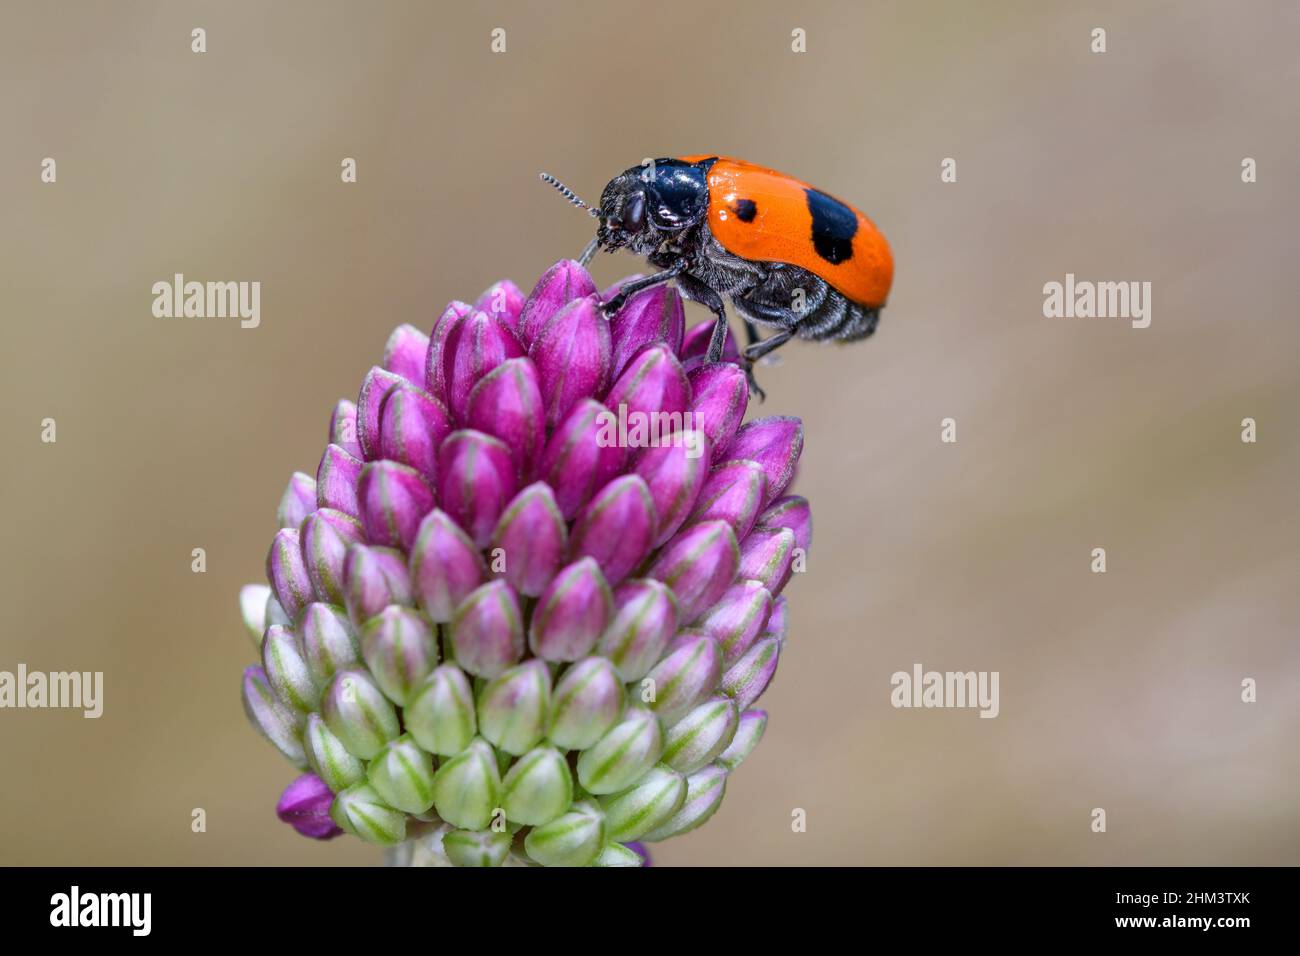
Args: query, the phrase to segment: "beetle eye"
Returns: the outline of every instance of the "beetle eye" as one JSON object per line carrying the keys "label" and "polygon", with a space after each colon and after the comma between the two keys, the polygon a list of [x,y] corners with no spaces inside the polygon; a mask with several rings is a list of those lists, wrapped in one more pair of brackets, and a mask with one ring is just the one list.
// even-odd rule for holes
{"label": "beetle eye", "polygon": [[629,194],[622,212],[622,227],[629,232],[639,232],[644,227],[645,217],[645,196],[643,192],[638,191]]}

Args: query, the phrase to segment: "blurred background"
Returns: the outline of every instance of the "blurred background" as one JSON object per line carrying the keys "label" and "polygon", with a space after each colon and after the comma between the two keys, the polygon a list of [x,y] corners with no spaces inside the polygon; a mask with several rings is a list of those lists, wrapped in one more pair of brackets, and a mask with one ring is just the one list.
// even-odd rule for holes
{"label": "blurred background", "polygon": [[[770,730],[706,828],[658,847],[659,864],[1295,864],[1300,846],[1299,438],[1300,336],[1294,292],[1300,186],[1300,9],[1293,3],[748,2],[348,3],[4,2],[0,10],[0,266],[5,295],[0,334],[5,547],[0,558],[0,669],[105,671],[104,717],[68,711],[0,711],[0,863],[330,864],[378,862],[379,852],[349,837],[318,845],[275,820],[273,803],[295,772],[245,722],[238,677],[254,654],[237,615],[238,586],[260,579],[283,484],[294,470],[315,471],[334,401],[354,394],[395,324],[430,327],[443,306],[509,276],[526,289],[549,264],[582,248],[591,224],[536,181],[543,168],[594,200],[609,177],[647,157],[719,151],[788,171],[863,208],[889,236],[898,267],[878,335],[850,348],[794,343],[760,377],[770,396],[759,414],[801,414],[807,437],[797,490],[812,500],[817,530],[807,573],[791,583],[792,638],[765,701]],[[918,662],[931,670],[999,670],[1002,714],[891,708],[889,676]],[[178,272],[196,280],[260,280],[262,324],[153,318],[151,285]],[[1043,318],[1043,286],[1065,277],[1152,282],[1152,322]],[[643,266],[624,254],[594,263],[600,285]],[[1092,548],[1107,548],[1108,573],[1090,573]],[[340,183],[342,158],[357,159],[358,183]],[[1108,833],[1091,833],[1091,808],[1106,808]],[[1258,443],[1240,442],[1242,418],[1257,419]],[[1107,30],[1107,53],[1090,53],[1092,28]],[[958,442],[940,443],[940,421],[955,418]],[[40,442],[43,418],[57,419],[57,444]],[[39,180],[45,156],[57,159],[57,184]],[[207,53],[190,52],[192,28],[207,30]],[[190,572],[194,547],[207,549],[207,573]],[[1240,702],[1245,677],[1258,681],[1258,703]],[[943,158],[957,160],[957,182],[939,182]],[[1258,182],[1241,182],[1242,158],[1257,160]],[[190,832],[194,807],[207,810],[207,833]],[[506,53],[490,52],[495,27],[506,29]],[[807,53],[791,52],[793,29],[806,30]],[[793,809],[807,811],[807,832],[791,832]]]}

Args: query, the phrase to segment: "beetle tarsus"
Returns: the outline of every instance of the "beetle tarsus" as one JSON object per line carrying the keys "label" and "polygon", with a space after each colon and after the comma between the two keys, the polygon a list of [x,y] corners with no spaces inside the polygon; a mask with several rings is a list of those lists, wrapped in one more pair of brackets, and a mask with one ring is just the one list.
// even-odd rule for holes
{"label": "beetle tarsus", "polygon": [[745,372],[749,388],[751,395],[757,396],[760,402],[765,402],[766,394],[764,390],[758,385],[754,372],[754,363],[747,361],[745,364]]}

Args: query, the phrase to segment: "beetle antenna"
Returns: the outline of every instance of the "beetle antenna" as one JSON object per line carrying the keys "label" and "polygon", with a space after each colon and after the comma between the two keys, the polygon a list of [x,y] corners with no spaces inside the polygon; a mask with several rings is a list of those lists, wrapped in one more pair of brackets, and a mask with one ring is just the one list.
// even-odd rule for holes
{"label": "beetle antenna", "polygon": [[552,186],[573,205],[579,208],[587,210],[592,217],[599,217],[600,212],[578,197],[575,193],[556,178],[543,171],[540,175],[541,180]]}

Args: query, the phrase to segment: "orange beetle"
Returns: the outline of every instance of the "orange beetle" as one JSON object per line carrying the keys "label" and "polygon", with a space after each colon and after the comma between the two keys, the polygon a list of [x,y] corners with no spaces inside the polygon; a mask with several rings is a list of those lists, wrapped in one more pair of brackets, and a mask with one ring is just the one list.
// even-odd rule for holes
{"label": "orange beetle", "polygon": [[[598,208],[591,207],[547,173],[541,177],[601,221],[596,236],[581,256],[585,264],[597,250],[630,249],[664,271],[627,283],[603,308],[611,316],[631,294],[673,279],[685,296],[713,310],[716,319],[707,360],[720,360],[728,327],[722,297],[727,296],[743,319],[750,343],[744,354],[751,363],[796,336],[805,339],[853,341],[871,335],[892,284],[893,258],[885,237],[867,217],[853,207],[789,175],[737,159],[709,154],[647,161],[618,175],[605,188]],[[777,330],[762,341],[755,324]]]}

